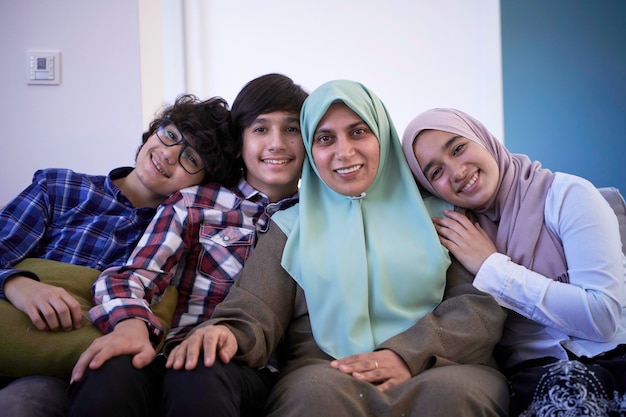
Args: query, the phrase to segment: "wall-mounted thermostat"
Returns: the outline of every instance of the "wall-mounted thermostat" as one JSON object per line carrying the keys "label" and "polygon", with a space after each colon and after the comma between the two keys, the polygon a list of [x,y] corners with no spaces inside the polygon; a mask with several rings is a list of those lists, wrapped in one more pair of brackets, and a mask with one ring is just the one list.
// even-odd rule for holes
{"label": "wall-mounted thermostat", "polygon": [[60,52],[54,51],[27,51],[28,63],[28,71],[27,84],[60,84],[60,71],[61,67],[60,56]]}

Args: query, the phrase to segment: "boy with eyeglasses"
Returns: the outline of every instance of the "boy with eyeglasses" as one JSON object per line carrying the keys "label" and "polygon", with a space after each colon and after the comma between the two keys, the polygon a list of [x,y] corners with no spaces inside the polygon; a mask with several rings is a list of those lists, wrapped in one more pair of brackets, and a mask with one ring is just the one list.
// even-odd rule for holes
{"label": "boy with eyeglasses", "polygon": [[[222,98],[214,98],[203,101],[192,95],[183,95],[151,122],[147,131],[143,133],[141,145],[137,153],[135,167],[114,168],[107,176],[76,173],[68,169],[43,169],[35,172],[32,184],[0,211],[0,298],[27,314],[37,329],[48,331],[69,331],[83,327],[82,311],[78,302],[64,289],[40,282],[35,273],[12,268],[25,258],[43,258],[102,270],[124,264],[156,212],[156,208],[172,194],[180,189],[207,182],[219,182],[226,185],[235,184],[240,176],[237,145],[230,134],[228,105]],[[4,416],[23,415],[63,415],[65,411],[67,381],[54,377],[32,376],[14,380],[5,377],[3,384],[10,383],[0,391],[0,408]]]}
{"label": "boy with eyeglasses", "polygon": [[[178,343],[198,324],[210,318],[214,308],[225,296],[255,245],[257,234],[267,231],[271,214],[296,203],[298,184],[305,155],[299,124],[299,111],[308,94],[288,77],[280,74],[266,74],[247,83],[232,104],[231,115],[233,135],[241,146],[242,176],[237,186],[229,188],[214,184],[185,189],[172,196],[160,209],[125,266],[110,268],[101,274],[94,287],[96,306],[89,312],[89,319],[106,334],[95,340],[80,358],[74,369],[70,391],[69,416],[156,416],[160,415],[189,416],[204,410],[176,400],[186,391],[190,395],[205,393],[214,382],[232,402],[237,416],[260,410],[275,378],[267,369],[251,371],[246,382],[235,388],[200,373],[173,373],[165,369],[165,358],[154,349],[165,338],[164,354]],[[169,333],[165,336],[150,307],[150,300],[158,298],[172,282],[180,295]],[[227,409],[217,403],[210,415],[220,416]],[[237,391],[243,384],[247,390]],[[162,410],[162,396],[166,399]]]}

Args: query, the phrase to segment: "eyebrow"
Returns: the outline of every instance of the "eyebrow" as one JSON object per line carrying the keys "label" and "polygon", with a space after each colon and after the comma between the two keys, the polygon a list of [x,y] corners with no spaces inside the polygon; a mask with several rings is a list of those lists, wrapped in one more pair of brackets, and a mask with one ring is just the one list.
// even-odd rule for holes
{"label": "eyebrow", "polygon": [[[283,120],[288,122],[291,123],[299,123],[299,117],[291,116],[289,116],[283,119]],[[267,118],[262,117],[258,117],[249,124],[252,125],[256,123],[265,123],[269,121],[269,119]]]}
{"label": "eyebrow", "polygon": [[[449,139],[445,142],[441,148],[442,152],[446,152],[453,144],[455,141],[463,137],[460,135],[454,135]],[[427,172],[431,169],[435,162],[431,161],[426,164],[426,165],[422,171],[426,177]]]}
{"label": "eyebrow", "polygon": [[[347,126],[347,130],[353,129],[359,126],[360,125],[364,125],[368,127],[369,129],[369,127],[365,121],[361,120],[359,120]],[[325,128],[320,128],[322,129],[317,129],[314,131],[314,135],[316,135],[322,133],[330,133],[334,130]]]}

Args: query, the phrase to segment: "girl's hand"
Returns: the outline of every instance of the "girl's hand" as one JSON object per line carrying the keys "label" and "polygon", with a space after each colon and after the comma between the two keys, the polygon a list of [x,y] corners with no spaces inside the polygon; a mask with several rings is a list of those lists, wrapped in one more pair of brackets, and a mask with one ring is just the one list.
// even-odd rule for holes
{"label": "girl's hand", "polygon": [[444,210],[445,218],[434,217],[432,220],[439,235],[440,241],[458,260],[468,271],[475,275],[478,271],[485,260],[492,254],[497,252],[495,245],[478,223],[473,223],[464,215],[451,210]]}

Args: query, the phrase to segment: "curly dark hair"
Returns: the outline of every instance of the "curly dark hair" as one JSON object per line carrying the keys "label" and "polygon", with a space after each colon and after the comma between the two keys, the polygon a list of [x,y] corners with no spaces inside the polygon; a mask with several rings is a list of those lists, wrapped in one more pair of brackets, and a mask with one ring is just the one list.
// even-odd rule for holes
{"label": "curly dark hair", "polygon": [[237,183],[241,177],[241,162],[238,156],[240,148],[238,142],[234,140],[230,132],[230,114],[227,102],[222,97],[214,97],[203,101],[192,94],[185,94],[178,97],[173,105],[167,107],[151,122],[147,131],[142,134],[142,146],[155,132],[164,119],[168,118],[172,122],[199,153],[205,162],[207,167],[203,183],[216,182],[226,186],[231,186]]}
{"label": "curly dark hair", "polygon": [[292,79],[284,75],[276,73],[271,73],[259,77],[252,80],[245,85],[234,100],[231,110],[231,132],[240,149],[243,144],[243,130],[252,124],[259,115],[279,111],[293,112],[299,114],[304,101],[308,97],[308,93],[299,85],[295,84]]}

